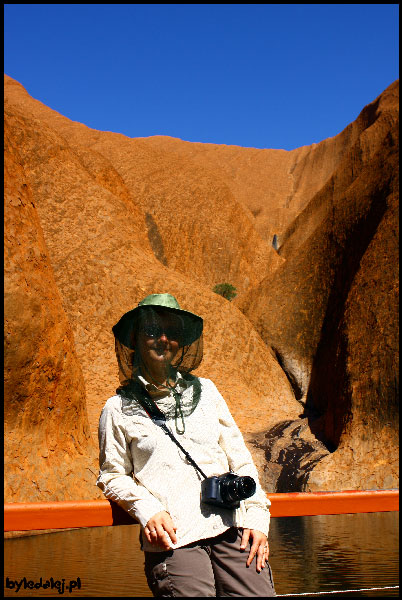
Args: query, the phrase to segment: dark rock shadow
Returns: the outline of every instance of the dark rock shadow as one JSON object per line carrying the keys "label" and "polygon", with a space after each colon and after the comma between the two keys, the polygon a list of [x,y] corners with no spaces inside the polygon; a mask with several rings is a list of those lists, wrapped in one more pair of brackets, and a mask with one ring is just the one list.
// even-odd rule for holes
{"label": "dark rock shadow", "polygon": [[165,255],[164,247],[162,237],[160,233],[156,222],[153,217],[150,213],[146,213],[145,217],[145,221],[147,229],[147,233],[150,244],[153,252],[155,256],[164,266],[168,266],[168,262]]}

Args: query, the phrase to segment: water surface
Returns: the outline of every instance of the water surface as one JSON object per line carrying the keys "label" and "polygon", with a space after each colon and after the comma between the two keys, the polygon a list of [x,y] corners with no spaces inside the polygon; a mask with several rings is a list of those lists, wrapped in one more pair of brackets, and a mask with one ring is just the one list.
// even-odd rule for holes
{"label": "water surface", "polygon": [[[272,518],[269,538],[270,546],[270,560],[277,594],[305,593],[393,586],[399,585],[399,512]],[[143,555],[139,546],[139,525],[89,528],[4,540],[4,596],[39,597],[66,595],[72,597],[152,597],[143,574]],[[57,589],[24,589],[24,582],[19,591],[5,587],[7,576],[9,581],[20,581],[25,577],[27,582],[44,583],[52,577],[54,582],[59,581],[61,592],[64,578],[64,593],[59,593]],[[342,597],[349,596],[399,596],[399,589],[343,594]],[[77,584],[79,577],[80,586],[69,592],[68,587],[71,580]]]}

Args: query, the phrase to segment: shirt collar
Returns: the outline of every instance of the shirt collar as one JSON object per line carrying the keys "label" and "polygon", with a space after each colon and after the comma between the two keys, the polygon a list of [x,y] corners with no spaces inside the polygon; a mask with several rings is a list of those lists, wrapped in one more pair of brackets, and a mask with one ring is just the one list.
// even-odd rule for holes
{"label": "shirt collar", "polygon": [[[146,379],[141,373],[136,374],[136,378],[142,386],[150,395],[155,396],[160,396],[160,397],[169,395],[171,392],[167,389],[163,389],[161,390],[156,387],[156,385]],[[185,380],[180,372],[176,370],[175,375],[175,383],[174,388],[179,390],[184,391],[190,384]]]}

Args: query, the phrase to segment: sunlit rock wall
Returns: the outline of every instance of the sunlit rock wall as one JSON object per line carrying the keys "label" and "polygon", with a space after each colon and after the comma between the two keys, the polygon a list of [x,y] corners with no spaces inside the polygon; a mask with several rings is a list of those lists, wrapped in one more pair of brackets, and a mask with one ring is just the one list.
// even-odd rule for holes
{"label": "sunlit rock wall", "polygon": [[57,288],[29,182],[22,168],[18,150],[13,143],[7,123],[5,129],[5,323],[5,372],[4,395],[5,417],[5,500],[11,502],[94,498],[100,496],[92,484],[96,470],[97,449],[90,436],[85,401],[85,388],[81,368],[75,352],[73,335]]}
{"label": "sunlit rock wall", "polygon": [[266,343],[274,350],[288,377],[310,423],[310,429],[331,452],[311,470],[307,489],[322,489],[395,487],[397,483],[398,379],[398,200],[398,83],[392,85],[376,100],[365,108],[353,125],[359,135],[340,135],[347,143],[335,170],[324,186],[314,196],[284,234],[280,254],[286,260],[273,275],[235,302],[253,323]]}
{"label": "sunlit rock wall", "polygon": [[[246,434],[265,430],[290,413],[295,419],[300,409],[287,379],[271,351],[263,342],[248,320],[238,309],[216,294],[200,280],[198,268],[208,273],[214,260],[208,254],[208,221],[213,213],[208,205],[197,207],[196,198],[192,207],[184,190],[181,210],[178,188],[171,218],[179,224],[189,218],[186,213],[200,214],[201,238],[183,233],[181,246],[163,242],[163,251],[169,265],[173,251],[187,261],[190,253],[198,256],[198,267],[184,273],[165,265],[156,241],[148,234],[156,222],[156,216],[149,219],[150,207],[139,201],[121,174],[129,151],[124,147],[120,158],[121,137],[106,133],[108,153],[107,157],[95,148],[91,130],[62,118],[28,96],[22,86],[6,79],[6,120],[10,138],[7,148],[19,146],[18,160],[21,172],[18,180],[10,183],[12,190],[26,176],[38,215],[48,253],[51,273],[58,291],[69,327],[73,334],[72,342],[82,373],[91,438],[96,441],[99,414],[108,397],[113,395],[118,384],[118,373],[111,328],[124,312],[132,308],[147,294],[168,291],[176,296],[181,306],[203,316],[205,324],[204,359],[198,374],[212,378],[226,399],[239,425]],[[206,198],[213,178],[205,172],[203,184],[196,169],[192,181],[188,172],[189,186],[200,186],[199,197]],[[236,204],[224,188],[215,200],[218,213],[221,199],[236,222]],[[233,254],[228,263],[241,263],[243,249],[232,242]],[[254,237],[275,261],[275,254],[253,230],[242,236]],[[141,150],[136,154],[131,150],[131,168],[145,160]],[[240,209],[239,223],[250,228],[249,216],[243,217]],[[155,160],[155,153],[147,157],[146,168],[150,170]],[[231,220],[224,224],[223,238],[231,232]],[[19,244],[17,238],[11,235],[10,244],[13,248]],[[48,349],[48,360],[52,360],[54,350],[52,344]],[[48,481],[50,492],[57,483]],[[165,235],[162,218],[161,238]],[[17,380],[20,375],[17,369],[13,375]],[[23,266],[29,274],[30,264]],[[211,245],[215,234],[211,229]],[[235,232],[240,225],[234,221]]]}
{"label": "sunlit rock wall", "polygon": [[[397,282],[397,83],[392,85],[338,136],[291,152],[189,143],[161,136],[131,139],[119,134],[95,131],[69,120],[29,96],[21,85],[5,76],[6,166],[6,450],[8,498],[25,499],[33,486],[37,491],[36,499],[77,498],[77,487],[60,477],[64,472],[80,481],[82,497],[94,497],[95,489],[97,423],[102,406],[119,384],[111,328],[123,314],[149,293],[170,292],[178,298],[181,306],[205,317],[205,355],[197,374],[213,379],[228,403],[251,449],[267,492],[396,486],[396,450]],[[215,284],[225,282],[235,285],[239,296],[231,303],[211,292]],[[38,464],[45,474],[38,486],[26,480],[27,471],[38,471]],[[26,196],[30,198],[21,208],[16,199]],[[28,346],[25,331],[33,329]],[[26,381],[34,382],[25,396]]]}

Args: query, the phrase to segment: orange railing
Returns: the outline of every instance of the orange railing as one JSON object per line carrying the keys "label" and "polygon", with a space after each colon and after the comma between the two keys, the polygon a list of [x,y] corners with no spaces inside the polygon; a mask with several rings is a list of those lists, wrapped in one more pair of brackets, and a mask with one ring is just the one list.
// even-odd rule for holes
{"label": "orange railing", "polygon": [[[135,520],[116,504],[106,500],[87,501],[46,502],[30,503],[5,503],[4,531],[22,531],[46,529],[62,529],[80,527],[92,527],[131,524],[136,524]],[[271,502],[271,517],[300,516],[331,514],[361,513],[399,511],[399,490],[390,490],[295,493],[271,493],[267,495]]]}

